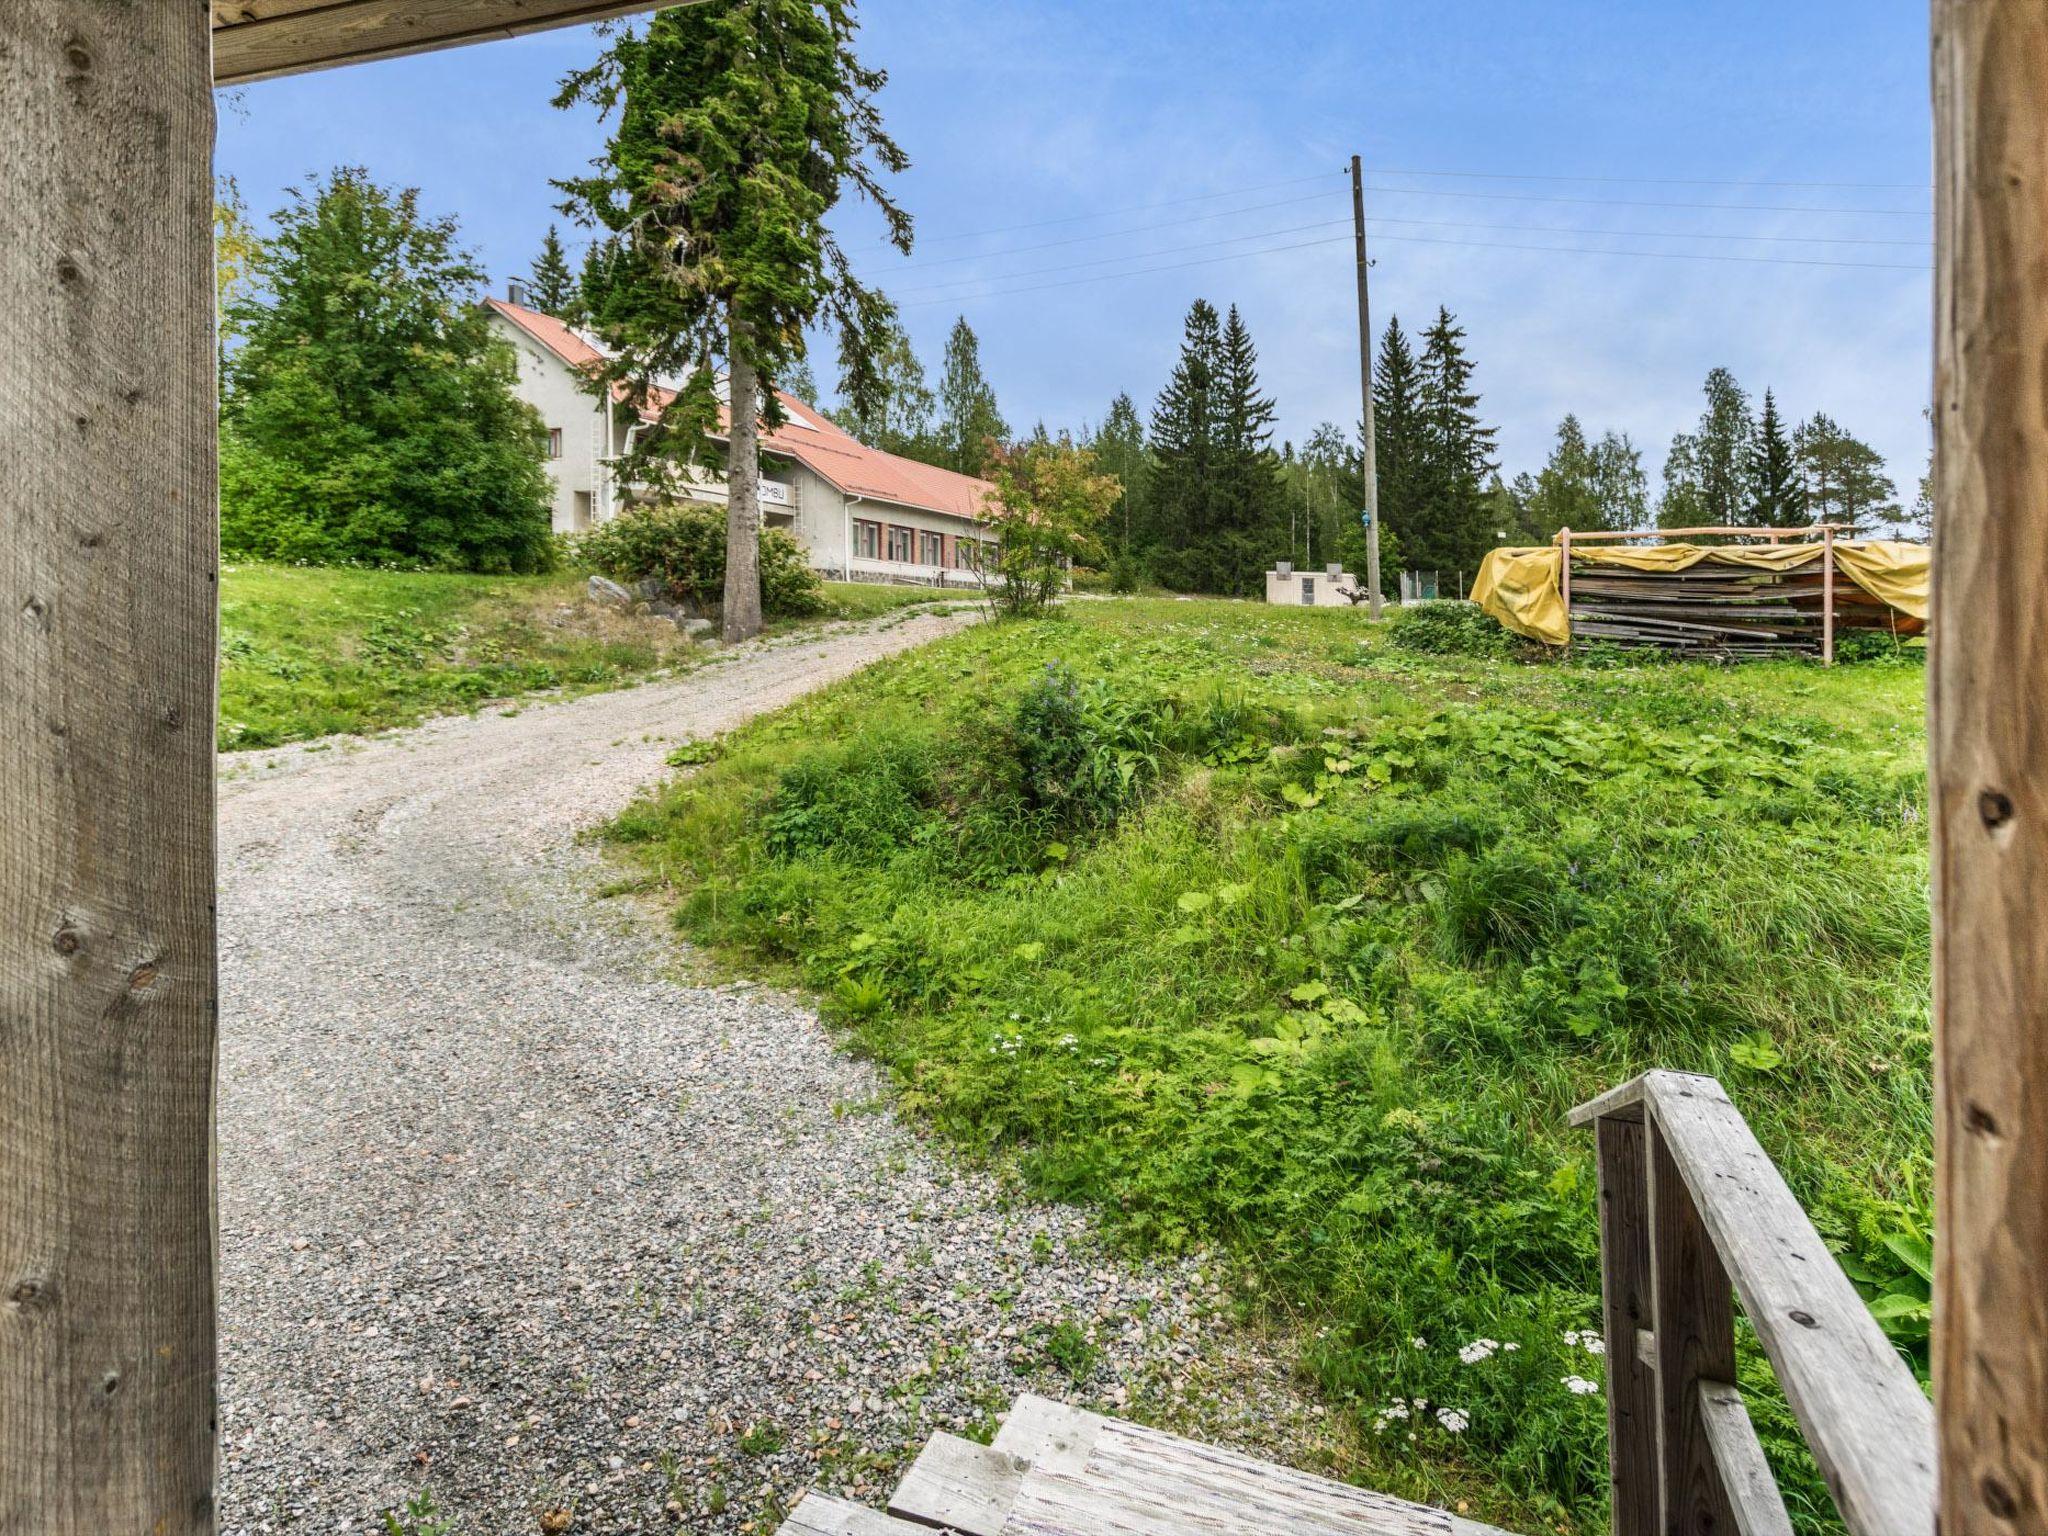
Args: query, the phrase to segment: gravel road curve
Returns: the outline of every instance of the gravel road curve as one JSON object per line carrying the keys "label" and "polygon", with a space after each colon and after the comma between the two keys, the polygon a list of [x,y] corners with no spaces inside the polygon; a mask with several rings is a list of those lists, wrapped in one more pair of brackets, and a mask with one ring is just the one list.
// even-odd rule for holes
{"label": "gravel road curve", "polygon": [[[380,1532],[394,1507],[404,1534],[770,1532],[779,1512],[814,1484],[878,1505],[910,1452],[936,1430],[983,1425],[1021,1389],[1134,1409],[1237,1443],[1299,1456],[1323,1438],[1318,1415],[1251,1339],[1223,1323],[1216,1283],[1195,1264],[1135,1267],[1103,1253],[1080,1214],[1025,1201],[896,1121],[879,1074],[843,1054],[800,1002],[756,988],[689,985],[667,932],[634,903],[601,899],[604,859],[576,836],[660,777],[675,742],[723,730],[962,622],[929,616],[746,648],[679,678],[616,693],[432,723],[404,734],[225,759],[221,809],[223,996],[220,1129],[224,1533]],[[403,1514],[424,1493],[438,1515]]]}

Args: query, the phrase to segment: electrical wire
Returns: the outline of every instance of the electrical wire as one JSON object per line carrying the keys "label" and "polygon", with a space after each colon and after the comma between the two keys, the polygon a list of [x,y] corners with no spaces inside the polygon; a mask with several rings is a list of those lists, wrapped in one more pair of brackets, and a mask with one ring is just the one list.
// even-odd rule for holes
{"label": "electrical wire", "polygon": [[987,237],[993,235],[1118,216],[1122,214],[1148,212],[1161,208],[1180,206],[1327,180],[1333,173],[1325,172],[1317,174],[1235,188],[1230,190],[1160,201],[1134,206],[1004,226],[978,231],[918,237],[925,243],[932,244]]}
{"label": "electrical wire", "polygon": [[1652,178],[1599,175],[1575,175],[1434,170],[1411,170],[1374,167],[1370,174],[1403,176],[1417,178],[1445,178],[1626,185],[1669,186],[1719,186],[1740,188],[1759,187],[1810,189],[1931,191],[1930,184],[1839,181],[1749,180],[1706,178]]}
{"label": "electrical wire", "polygon": [[1566,197],[1544,194],[1468,191],[1447,189],[1383,187],[1375,185],[1370,190],[1388,195],[1471,199],[1491,201],[1521,201],[1596,206],[1813,214],[1932,217],[1931,209],[1861,208],[1775,204],[1714,203]]}

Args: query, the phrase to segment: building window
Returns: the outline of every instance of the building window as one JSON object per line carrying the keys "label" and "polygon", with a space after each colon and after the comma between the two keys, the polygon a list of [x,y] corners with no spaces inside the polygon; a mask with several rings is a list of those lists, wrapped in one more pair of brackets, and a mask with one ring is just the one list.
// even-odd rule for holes
{"label": "building window", "polygon": [[952,564],[957,570],[974,570],[978,564],[976,555],[977,541],[967,536],[959,536],[954,539],[953,559]]}
{"label": "building window", "polygon": [[887,558],[890,562],[907,564],[914,563],[915,556],[914,551],[913,530],[906,527],[892,526],[888,528]]}
{"label": "building window", "polygon": [[944,562],[944,535],[936,532],[919,532],[919,563],[930,566],[942,566]]}
{"label": "building window", "polygon": [[1316,585],[1314,577],[1302,577],[1301,582],[1302,605],[1314,606],[1316,602]]}
{"label": "building window", "polygon": [[880,559],[880,524],[866,520],[856,520],[854,524],[854,553],[857,558]]}
{"label": "building window", "polygon": [[551,460],[560,460],[563,456],[564,441],[563,430],[558,427],[548,428],[547,457]]}

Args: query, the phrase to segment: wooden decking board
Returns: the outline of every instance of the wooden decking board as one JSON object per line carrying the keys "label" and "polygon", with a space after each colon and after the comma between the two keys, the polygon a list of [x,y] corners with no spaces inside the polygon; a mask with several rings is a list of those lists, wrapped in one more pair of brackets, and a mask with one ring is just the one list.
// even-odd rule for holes
{"label": "wooden decking board", "polygon": [[994,1440],[993,1449],[1012,1455],[1036,1468],[1064,1472],[1079,1472],[1084,1468],[1104,1417],[1033,1394],[1025,1394],[1016,1401]]}
{"label": "wooden decking board", "polygon": [[1005,1452],[944,1433],[935,1435],[903,1478],[889,1504],[889,1515],[918,1525],[954,1530],[965,1536],[999,1536],[1029,1464]]}
{"label": "wooden decking board", "polygon": [[1025,1476],[999,1536],[1322,1536],[1451,1536],[1451,1516],[1442,1512],[1119,1421],[1104,1420],[1084,1468],[1078,1472],[1033,1467]]}
{"label": "wooden decking board", "polygon": [[899,1520],[865,1507],[811,1492],[802,1499],[780,1527],[781,1536],[926,1536],[928,1528]]}

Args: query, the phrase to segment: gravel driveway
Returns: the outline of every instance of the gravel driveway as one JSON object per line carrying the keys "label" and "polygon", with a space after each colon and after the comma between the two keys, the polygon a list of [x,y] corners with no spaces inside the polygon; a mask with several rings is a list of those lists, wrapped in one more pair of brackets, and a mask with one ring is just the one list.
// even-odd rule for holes
{"label": "gravel driveway", "polygon": [[[1026,1386],[1077,1401],[1133,1405],[1218,1438],[1299,1453],[1319,1427],[1280,1369],[1215,1314],[1222,1297],[1196,1265],[1133,1267],[1103,1253],[1076,1212],[1025,1202],[897,1122],[878,1074],[843,1054],[800,1002],[756,989],[685,985],[674,943],[637,905],[599,897],[606,867],[576,836],[661,776],[674,742],[720,731],[961,622],[925,617],[743,649],[680,679],[580,700],[437,722],[398,736],[229,758],[221,794],[223,1026],[220,1133],[224,1532],[383,1531],[383,1511],[428,1493],[449,1531],[478,1536],[556,1530],[565,1508],[576,1532],[770,1531],[779,1510],[813,1484],[878,1504],[907,1455],[934,1431],[982,1424]],[[401,1514],[407,1536],[445,1529]]]}

